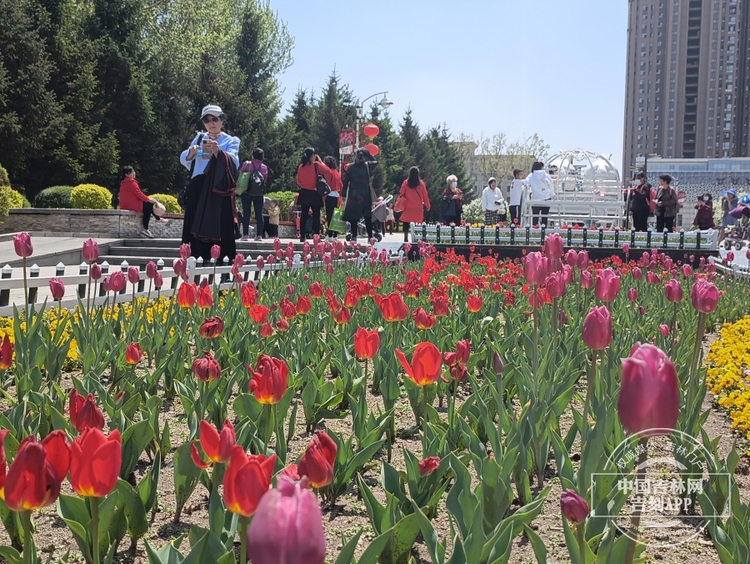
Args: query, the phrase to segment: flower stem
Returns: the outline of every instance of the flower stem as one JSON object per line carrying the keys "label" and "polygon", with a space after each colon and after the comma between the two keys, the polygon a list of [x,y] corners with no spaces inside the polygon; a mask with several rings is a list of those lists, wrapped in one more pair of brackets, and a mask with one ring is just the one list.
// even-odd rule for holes
{"label": "flower stem", "polygon": [[687,394],[686,407],[688,410],[692,409],[693,397],[697,384],[696,379],[697,375],[703,336],[705,329],[707,314],[701,312],[699,316],[695,339],[694,347],[689,368],[689,373],[687,383]]}
{"label": "flower stem", "polygon": [[[23,257],[23,267],[24,289],[24,296],[25,298],[24,307],[28,309],[29,297],[28,291],[27,272],[27,257]],[[29,317],[27,314],[27,328],[29,324]]]}
{"label": "flower stem", "polygon": [[[628,536],[628,542],[624,564],[632,564],[634,558],[638,535],[638,531],[642,512],[642,507],[638,507],[633,513],[631,517],[631,527]],[[648,443],[648,437],[641,437],[639,441],[639,446],[641,449],[637,463],[636,483],[641,483],[644,479],[646,471],[644,465],[648,458],[648,453],[647,449]]]}
{"label": "flower stem", "polygon": [[240,552],[240,564],[246,564],[248,560],[247,555],[247,537],[249,518],[241,515],[239,517],[239,530],[241,547]]}
{"label": "flower stem", "polygon": [[22,511],[20,515],[22,521],[24,538],[23,539],[23,564],[32,564],[33,540],[31,522],[31,511],[27,510],[28,511]]}
{"label": "flower stem", "polygon": [[93,564],[100,564],[99,543],[99,508],[100,498],[95,496],[90,498],[92,521],[91,519],[92,553],[92,558]]}
{"label": "flower stem", "polygon": [[590,405],[593,397],[595,382],[598,351],[596,350],[592,350],[592,358],[587,379],[587,392],[585,402],[583,408],[583,415],[581,434],[582,445],[585,441],[589,430],[588,416],[589,418]]}
{"label": "flower stem", "polygon": [[586,560],[586,546],[583,528],[583,523],[576,523],[576,534],[578,542],[579,548],[580,562],[585,564]]}

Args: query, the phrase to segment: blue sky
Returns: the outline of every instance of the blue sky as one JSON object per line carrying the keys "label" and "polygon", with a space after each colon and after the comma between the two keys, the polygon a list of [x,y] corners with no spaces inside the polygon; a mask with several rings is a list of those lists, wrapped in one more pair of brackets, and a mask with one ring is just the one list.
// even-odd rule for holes
{"label": "blue sky", "polygon": [[447,2],[443,0],[381,0],[377,2],[271,0],[271,5],[294,37],[293,64],[280,78],[286,108],[299,87],[320,92],[334,68],[360,100],[378,91],[390,91],[391,115],[397,123],[409,106],[422,129],[446,123],[451,132],[490,136],[501,131],[512,141],[538,132],[551,146],[550,152],[580,148],[613,155],[614,165],[621,168],[628,2],[624,0],[468,0]]}

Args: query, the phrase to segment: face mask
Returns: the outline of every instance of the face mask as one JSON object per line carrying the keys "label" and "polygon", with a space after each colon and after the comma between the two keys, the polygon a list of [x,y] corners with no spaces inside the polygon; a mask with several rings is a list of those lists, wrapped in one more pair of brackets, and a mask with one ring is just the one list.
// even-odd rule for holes
{"label": "face mask", "polygon": [[703,199],[703,201],[707,201],[710,199],[706,196],[704,196]]}
{"label": "face mask", "polygon": [[452,187],[456,188],[457,186],[457,182],[452,182],[451,185]]}

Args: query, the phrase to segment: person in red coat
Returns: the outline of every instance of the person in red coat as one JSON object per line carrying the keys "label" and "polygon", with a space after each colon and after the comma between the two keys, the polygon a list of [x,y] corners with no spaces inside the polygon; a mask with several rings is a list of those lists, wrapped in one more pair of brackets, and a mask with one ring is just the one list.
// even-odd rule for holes
{"label": "person in red coat", "polygon": [[152,215],[161,223],[167,223],[169,220],[161,219],[153,213],[155,200],[149,197],[142,192],[136,179],[136,174],[133,166],[125,166],[123,170],[125,178],[121,181],[119,197],[120,209],[138,212],[143,214],[142,219],[143,228],[140,233],[147,237],[153,238],[153,234],[149,229],[149,223]]}
{"label": "person in red coat", "polygon": [[319,235],[321,231],[321,209],[323,205],[323,200],[316,190],[317,180],[319,175],[324,177],[329,186],[335,184],[333,172],[315,152],[314,148],[308,147],[304,151],[297,173],[296,181],[300,188],[298,196],[298,204],[301,210],[302,226],[300,234],[300,242],[305,242],[306,233],[304,228],[308,214],[312,209],[312,232]]}
{"label": "person in red coat", "polygon": [[408,178],[402,183],[399,196],[398,204],[398,208],[402,210],[400,220],[403,224],[404,242],[408,242],[409,223],[422,223],[424,220],[424,210],[430,210],[430,202],[426,187],[423,181],[419,178],[420,172],[416,166],[410,169]]}

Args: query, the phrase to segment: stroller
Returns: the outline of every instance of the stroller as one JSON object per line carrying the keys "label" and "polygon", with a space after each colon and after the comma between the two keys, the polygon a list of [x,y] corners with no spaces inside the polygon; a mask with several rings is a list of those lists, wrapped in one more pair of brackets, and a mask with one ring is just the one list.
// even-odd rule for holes
{"label": "stroller", "polygon": [[[393,198],[392,194],[384,198],[380,198],[376,203],[372,209],[372,224],[373,238],[379,242],[382,240],[385,229],[385,223],[387,216],[387,205]],[[357,235],[361,237],[367,235],[366,225],[364,219],[360,219],[357,225]],[[351,239],[351,235],[347,235],[347,240]]]}
{"label": "stroller", "polygon": [[740,200],[740,204],[728,213],[739,221],[734,225],[726,228],[726,235],[723,241],[724,248],[727,250],[735,249],[740,250],[745,246],[749,244],[750,236],[750,198],[746,195]]}

